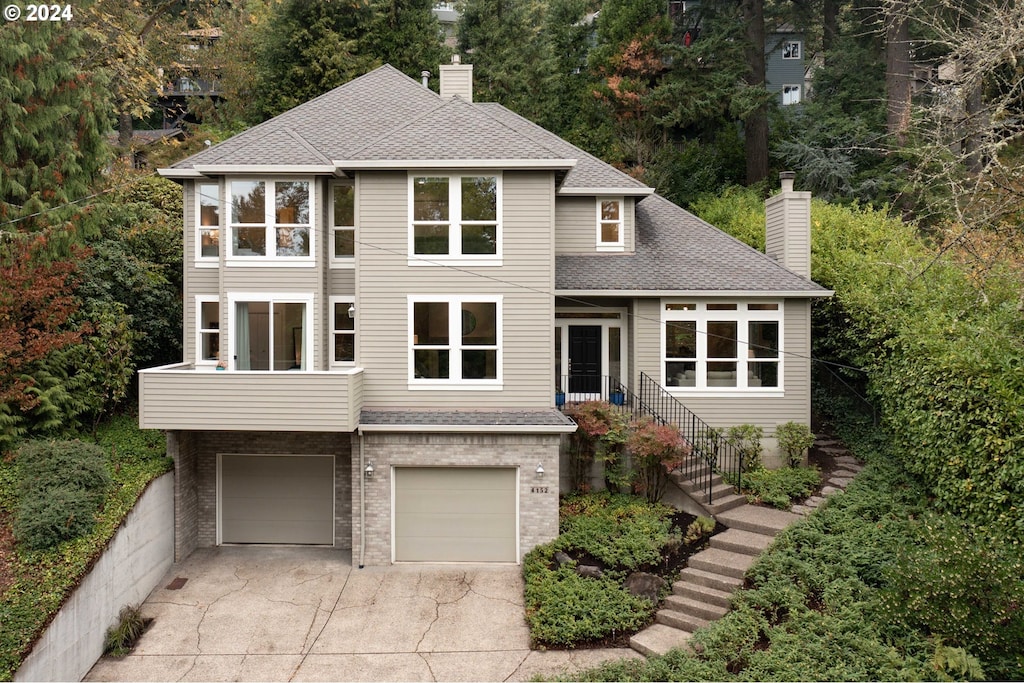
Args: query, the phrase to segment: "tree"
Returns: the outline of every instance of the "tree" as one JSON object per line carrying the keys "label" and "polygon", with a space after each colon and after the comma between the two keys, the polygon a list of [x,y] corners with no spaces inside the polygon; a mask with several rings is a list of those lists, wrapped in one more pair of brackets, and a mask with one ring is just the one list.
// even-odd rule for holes
{"label": "tree", "polygon": [[[0,72],[14,77],[0,79],[0,185],[0,232],[41,230],[49,226],[69,227],[67,221],[75,211],[74,205],[58,212],[54,209],[86,198],[109,158],[103,135],[108,128],[110,108],[103,94],[105,83],[101,74],[88,72],[77,66],[85,57],[82,32],[69,24],[21,21],[4,23],[0,28]],[[60,235],[50,235],[50,247],[57,247]]]}
{"label": "tree", "polygon": [[765,39],[764,0],[741,0],[743,20],[746,27],[746,46],[748,70],[745,81],[753,98],[743,116],[747,167],[747,184],[752,185],[766,179],[768,175],[768,105],[765,88]]}
{"label": "tree", "polygon": [[411,76],[418,76],[424,69],[435,73],[439,65],[448,61],[449,51],[440,41],[441,28],[432,10],[434,4],[433,0],[371,0],[373,18],[369,29],[361,38],[360,51],[369,54]]}

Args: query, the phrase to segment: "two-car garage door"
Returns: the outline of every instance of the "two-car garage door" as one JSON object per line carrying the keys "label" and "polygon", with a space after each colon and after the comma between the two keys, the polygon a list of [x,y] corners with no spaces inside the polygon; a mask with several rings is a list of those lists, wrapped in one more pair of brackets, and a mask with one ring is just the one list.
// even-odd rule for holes
{"label": "two-car garage door", "polygon": [[394,469],[394,560],[399,561],[453,562],[517,562],[517,473],[515,468],[470,468],[448,467],[422,468],[400,467]]}

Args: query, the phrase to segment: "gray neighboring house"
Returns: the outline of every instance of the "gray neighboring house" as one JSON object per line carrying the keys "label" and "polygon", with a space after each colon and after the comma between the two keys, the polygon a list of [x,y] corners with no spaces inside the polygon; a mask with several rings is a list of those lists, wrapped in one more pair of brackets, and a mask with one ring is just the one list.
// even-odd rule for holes
{"label": "gray neighboring house", "polygon": [[440,96],[387,65],[159,172],[182,183],[184,194],[184,357],[182,363],[140,372],[140,426],[165,430],[176,469],[176,557],[180,561],[196,548],[224,544],[315,544],[350,550],[360,566],[405,562],[519,562],[526,551],[557,536],[560,441],[576,427],[557,408],[557,401],[593,398],[610,386],[635,387],[644,372],[711,424],[759,423],[770,433],[783,421],[810,421],[810,300],[830,293],[809,280],[809,194],[787,188],[769,202],[769,257],[740,243],[657,195],[655,191],[499,105],[472,103],[472,66],[442,65]]}

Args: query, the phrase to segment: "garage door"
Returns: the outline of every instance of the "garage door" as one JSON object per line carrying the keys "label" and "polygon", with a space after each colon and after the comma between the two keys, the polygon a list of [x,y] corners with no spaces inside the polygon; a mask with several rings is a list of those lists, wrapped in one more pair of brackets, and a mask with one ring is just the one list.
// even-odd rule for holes
{"label": "garage door", "polygon": [[516,470],[511,468],[395,468],[395,561],[471,562],[517,562],[517,509]]}
{"label": "garage door", "polygon": [[222,543],[312,544],[333,545],[334,536],[334,456],[249,455],[221,454],[220,459],[220,538]]}

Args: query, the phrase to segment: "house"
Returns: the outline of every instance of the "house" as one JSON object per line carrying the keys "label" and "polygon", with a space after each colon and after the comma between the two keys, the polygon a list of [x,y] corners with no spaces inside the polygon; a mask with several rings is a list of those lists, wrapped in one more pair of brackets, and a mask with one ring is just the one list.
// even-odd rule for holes
{"label": "house", "polygon": [[472,102],[472,65],[442,65],[439,95],[386,65],[159,172],[182,183],[184,194],[184,361],[140,372],[140,427],[164,429],[176,469],[176,556],[181,559],[197,547],[234,543],[303,543],[350,548],[359,566],[411,561],[519,561],[528,550],[557,536],[561,440],[576,428],[556,407],[556,388],[577,400],[597,396],[604,387],[636,388],[644,377],[715,425],[758,422],[770,433],[778,423],[809,420],[810,302],[829,293],[808,279],[809,195],[789,189],[773,199],[769,220],[773,258],[749,248],[657,195],[655,191],[497,104]]}
{"label": "house", "polygon": [[223,97],[218,81],[220,67],[210,63],[209,52],[224,34],[218,27],[188,30],[179,34],[183,41],[178,60],[158,70],[158,76],[161,80],[161,88],[157,94],[156,107],[162,111],[163,129],[177,129],[184,123],[199,123],[196,114],[189,108],[196,98],[207,98],[216,103]]}

